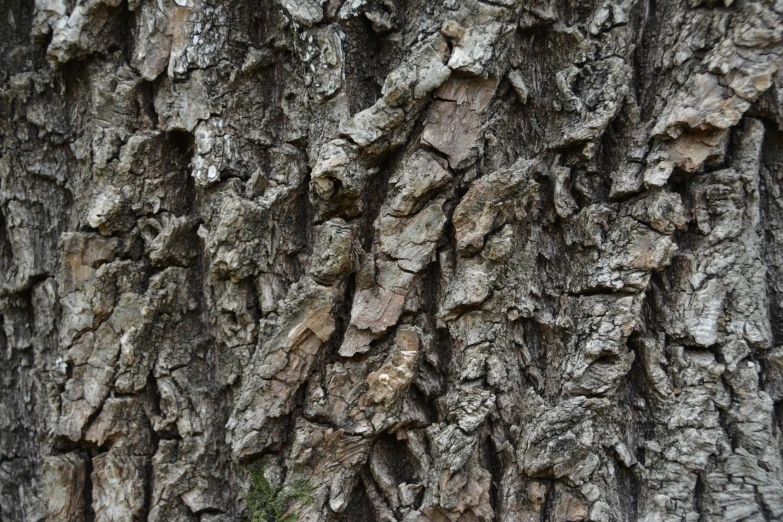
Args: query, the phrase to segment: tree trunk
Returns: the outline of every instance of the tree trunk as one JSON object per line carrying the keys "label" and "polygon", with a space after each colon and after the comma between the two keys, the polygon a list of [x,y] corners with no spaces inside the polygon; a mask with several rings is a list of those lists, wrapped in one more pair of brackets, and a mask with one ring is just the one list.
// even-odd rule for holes
{"label": "tree trunk", "polygon": [[[782,520],[783,516],[783,42],[783,3],[758,0],[0,0],[0,352],[0,521],[250,521],[259,482],[270,487],[289,514],[301,521],[453,522]],[[311,494],[291,497],[296,484]]]}

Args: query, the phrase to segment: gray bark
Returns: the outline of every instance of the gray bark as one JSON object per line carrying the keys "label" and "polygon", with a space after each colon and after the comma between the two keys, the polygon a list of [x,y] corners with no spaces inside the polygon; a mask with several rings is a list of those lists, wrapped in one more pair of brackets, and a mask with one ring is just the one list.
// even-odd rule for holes
{"label": "gray bark", "polygon": [[250,473],[261,466],[274,485],[310,482],[315,500],[291,506],[301,521],[458,522],[783,520],[783,2],[768,0],[226,0],[0,0],[0,460],[1,521],[230,521],[246,519]]}

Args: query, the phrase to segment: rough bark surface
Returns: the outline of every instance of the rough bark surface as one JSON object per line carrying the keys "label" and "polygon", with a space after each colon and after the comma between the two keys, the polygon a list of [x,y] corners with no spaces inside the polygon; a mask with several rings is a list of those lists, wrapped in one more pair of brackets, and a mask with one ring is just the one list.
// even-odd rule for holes
{"label": "rough bark surface", "polygon": [[7,521],[238,521],[250,517],[245,502],[252,470],[262,466],[272,485],[311,483],[314,500],[292,506],[300,521],[454,522],[783,520],[783,2],[772,0],[0,0],[0,520]]}

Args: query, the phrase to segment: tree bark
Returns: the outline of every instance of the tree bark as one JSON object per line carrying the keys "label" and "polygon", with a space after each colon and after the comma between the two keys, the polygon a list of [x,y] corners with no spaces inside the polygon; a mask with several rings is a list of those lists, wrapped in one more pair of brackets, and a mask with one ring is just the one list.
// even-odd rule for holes
{"label": "tree bark", "polygon": [[252,517],[245,501],[256,469],[275,487],[309,483],[314,497],[289,506],[300,521],[457,522],[782,520],[783,505],[783,4],[764,0],[226,0],[1,0],[0,5],[0,353],[0,521],[236,521]]}

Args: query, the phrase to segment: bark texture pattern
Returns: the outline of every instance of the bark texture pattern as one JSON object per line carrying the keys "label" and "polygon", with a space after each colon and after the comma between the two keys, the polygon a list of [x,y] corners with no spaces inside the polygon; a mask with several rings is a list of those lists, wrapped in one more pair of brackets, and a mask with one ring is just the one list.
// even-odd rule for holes
{"label": "bark texture pattern", "polygon": [[306,522],[783,521],[783,2],[768,0],[0,0],[0,521],[229,522],[249,518],[245,501],[253,468],[262,467],[273,487],[310,483],[313,500],[290,507]]}

